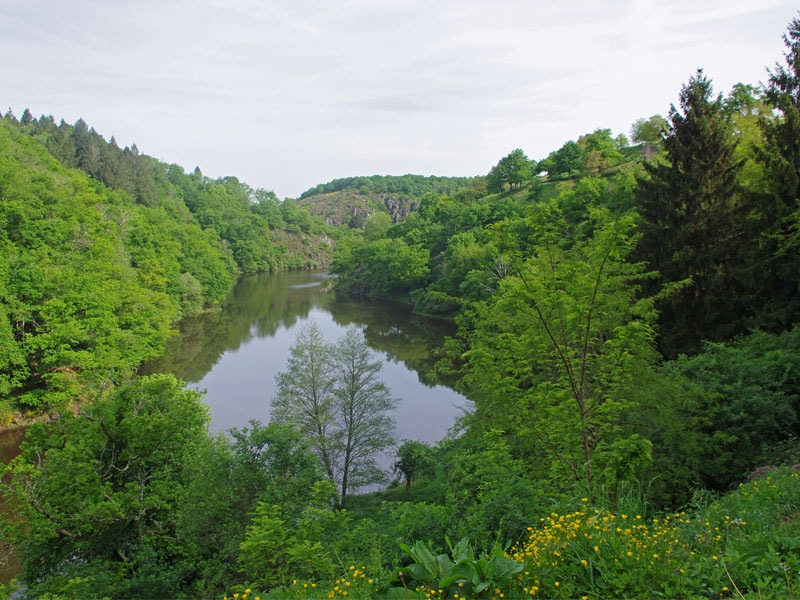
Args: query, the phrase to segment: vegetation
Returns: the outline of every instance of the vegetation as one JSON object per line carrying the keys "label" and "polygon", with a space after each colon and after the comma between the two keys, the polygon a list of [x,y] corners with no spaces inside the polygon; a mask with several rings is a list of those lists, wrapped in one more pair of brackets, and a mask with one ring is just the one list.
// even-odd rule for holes
{"label": "vegetation", "polygon": [[[406,439],[398,449],[394,470],[404,479],[372,494],[352,494],[353,488],[372,479],[374,453],[394,443],[389,412],[394,404],[358,329],[332,346],[312,327],[299,337],[273,403],[274,422],[211,436],[201,396],[170,375],[132,376],[141,361],[160,352],[174,320],[220,301],[236,272],[315,264],[314,244],[327,230],[304,209],[229,179],[211,181],[100,141],[84,124],[54,126],[51,119],[7,116],[0,126],[0,246],[6,259],[0,268],[0,392],[7,407],[60,408],[81,397],[84,401],[50,425],[32,425],[21,453],[5,470],[2,487],[23,518],[3,521],[3,536],[20,548],[23,594],[33,597],[437,598],[600,597],[792,597],[798,584],[800,524],[800,364],[798,214],[800,19],[794,19],[786,35],[786,64],[773,67],[763,88],[737,84],[729,95],[714,95],[711,78],[699,71],[690,77],[667,117],[636,121],[633,138],[647,143],[647,153],[600,128],[534,162],[515,149],[483,179],[450,190],[420,189],[417,208],[402,220],[373,215],[333,232],[338,293],[405,301],[418,312],[456,321],[458,333],[448,341],[436,367],[475,403],[456,433],[432,446]],[[340,186],[391,186],[396,180],[366,177]],[[306,251],[301,258],[278,241],[291,234]]]}
{"label": "vegetation", "polygon": [[353,325],[334,346],[326,343],[318,326],[312,322],[301,330],[291,351],[288,370],[277,375],[278,392],[271,402],[272,421],[294,426],[300,434],[312,441],[313,448],[329,480],[338,484],[338,508],[345,508],[349,489],[384,481],[384,476],[375,463],[375,454],[394,445],[394,419],[390,412],[396,407],[397,401],[379,377],[383,363],[372,359],[362,332]]}
{"label": "vegetation", "polygon": [[31,118],[27,110],[20,122],[10,114],[0,121],[0,254],[0,350],[0,423],[8,422],[15,411],[58,411],[74,400],[84,399],[105,382],[119,383],[130,377],[140,364],[161,354],[173,324],[181,317],[190,316],[218,303],[227,295],[238,273],[323,265],[330,251],[322,224],[291,202],[279,203],[272,193],[252,189],[232,178],[210,181],[197,171],[186,175],[179,166],[164,164],[130,149],[107,143],[84,123],[55,125],[51,117]]}
{"label": "vegetation", "polygon": [[354,229],[362,229],[366,221],[375,216],[389,216],[393,222],[403,221],[412,212],[418,208],[420,200],[427,195],[449,195],[466,188],[472,189],[480,196],[482,187],[485,191],[485,178],[446,177],[414,175],[392,176],[375,175],[368,177],[352,177],[334,180],[325,184],[321,184],[302,193],[297,203],[312,214],[324,218],[329,225],[345,225]]}

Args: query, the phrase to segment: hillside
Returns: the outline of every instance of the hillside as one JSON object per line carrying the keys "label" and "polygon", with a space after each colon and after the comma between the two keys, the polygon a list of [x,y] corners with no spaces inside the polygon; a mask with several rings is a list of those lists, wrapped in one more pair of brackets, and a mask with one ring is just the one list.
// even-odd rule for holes
{"label": "hillside", "polygon": [[129,379],[141,363],[160,355],[176,321],[217,305],[226,296],[240,273],[323,266],[331,260],[332,244],[326,226],[292,201],[281,202],[270,192],[252,189],[232,176],[212,181],[198,170],[188,174],[178,165],[163,163],[132,148],[119,148],[113,140],[107,142],[84,122],[56,124],[52,117],[33,119],[27,110],[19,122],[11,113],[0,119],[0,368],[0,426],[21,413],[57,410],[91,395],[96,388]]}
{"label": "hillside", "polygon": [[388,176],[374,175],[370,177],[353,177],[338,179],[314,187],[301,194],[298,204],[308,210],[310,214],[321,217],[331,226],[347,225],[354,228],[360,228],[369,216],[379,211],[387,212],[394,222],[401,222],[413,211],[419,207],[419,202],[426,194],[443,195],[452,195],[462,189],[471,187],[482,178],[424,176],[418,175]]}

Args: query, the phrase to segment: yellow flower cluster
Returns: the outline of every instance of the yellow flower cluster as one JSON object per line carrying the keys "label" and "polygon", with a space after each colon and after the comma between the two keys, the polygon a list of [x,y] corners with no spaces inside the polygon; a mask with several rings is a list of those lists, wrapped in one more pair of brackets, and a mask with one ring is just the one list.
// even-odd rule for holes
{"label": "yellow flower cluster", "polygon": [[[568,588],[571,593],[587,592],[590,583],[600,577],[615,585],[614,579],[619,573],[628,578],[652,578],[670,570],[682,573],[681,565],[697,546],[705,541],[710,541],[713,547],[718,547],[723,532],[707,523],[692,522],[684,512],[647,522],[640,515],[614,514],[584,509],[562,515],[554,513],[540,520],[540,528],[529,527],[527,539],[513,547],[509,553],[510,557],[526,563],[527,570],[518,578],[524,592],[531,596],[565,594]],[[570,573],[570,564],[580,568],[572,572],[571,581],[557,581],[542,574]],[[744,521],[725,518],[725,526],[744,525]],[[630,582],[616,582],[618,589],[626,589]]]}
{"label": "yellow flower cluster", "polygon": [[333,587],[327,594],[327,598],[369,598],[378,590],[374,586],[375,580],[367,577],[365,565],[358,568],[354,565],[350,565],[345,576],[340,577],[333,582]]}

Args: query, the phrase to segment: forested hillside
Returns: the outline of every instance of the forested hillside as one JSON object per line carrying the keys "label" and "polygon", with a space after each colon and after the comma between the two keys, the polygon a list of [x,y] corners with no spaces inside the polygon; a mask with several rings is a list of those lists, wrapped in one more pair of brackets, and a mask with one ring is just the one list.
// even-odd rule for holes
{"label": "forested hillside", "polygon": [[183,316],[192,315],[222,301],[239,273],[325,265],[332,249],[323,224],[293,202],[281,202],[270,192],[252,189],[232,177],[210,181],[197,170],[188,175],[178,165],[167,165],[138,152],[136,147],[122,149],[106,141],[83,122],[56,125],[51,117],[32,118],[27,110],[19,121],[9,113],[0,122],[0,254],[0,311],[0,421],[7,422],[15,411],[55,409],[81,398],[106,381],[120,383],[130,377],[141,362],[159,355],[174,323]]}
{"label": "forested hillside", "polygon": [[0,392],[8,407],[60,406],[92,389],[94,398],[51,424],[35,423],[1,484],[22,518],[3,520],[2,533],[21,553],[23,594],[31,597],[438,598],[784,598],[797,592],[800,567],[800,19],[795,18],[785,36],[786,53],[761,86],[738,84],[727,94],[715,91],[711,73],[690,73],[667,114],[637,120],[628,139],[599,128],[534,161],[515,148],[482,177],[460,182],[410,178],[354,178],[317,187],[303,199],[402,185],[456,185],[455,189],[419,188],[418,206],[396,222],[375,204],[334,231],[336,292],[406,302],[418,312],[456,321],[457,333],[442,350],[436,367],[475,403],[450,436],[434,445],[403,439],[396,450],[392,486],[363,496],[348,491],[348,476],[371,464],[371,450],[389,445],[392,427],[383,414],[394,403],[355,328],[340,345],[327,344],[317,328],[299,335],[273,405],[281,420],[210,436],[202,396],[171,376],[130,377],[140,361],[158,352],[172,322],[219,300],[238,271],[312,265],[324,246],[323,225],[303,208],[229,179],[214,181],[101,142],[86,126],[7,116],[0,129],[0,184],[3,261],[0,273]]}
{"label": "forested hillside", "polygon": [[427,195],[450,195],[470,187],[478,197],[486,192],[484,178],[446,177],[412,175],[396,176],[382,176],[376,175],[368,177],[353,177],[334,180],[328,183],[318,185],[301,194],[299,204],[307,208],[311,214],[323,217],[328,225],[346,225],[352,228],[362,228],[369,217],[382,213],[391,217],[391,221],[396,222],[404,220],[410,213],[418,208],[420,200]]}

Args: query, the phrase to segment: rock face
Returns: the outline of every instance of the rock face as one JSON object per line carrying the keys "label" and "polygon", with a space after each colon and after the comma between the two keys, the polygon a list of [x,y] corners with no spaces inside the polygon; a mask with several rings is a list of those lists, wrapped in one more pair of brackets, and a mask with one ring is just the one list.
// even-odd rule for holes
{"label": "rock face", "polygon": [[395,223],[404,221],[408,216],[412,212],[419,208],[419,202],[411,199],[400,196],[394,196],[386,194],[383,199],[384,205]]}
{"label": "rock face", "polygon": [[379,211],[387,212],[395,223],[404,221],[411,212],[418,209],[420,203],[403,194],[385,193],[369,194],[345,190],[307,197],[298,201],[303,206],[313,215],[323,217],[328,225],[336,226],[347,225],[354,227],[361,227],[367,218]]}

